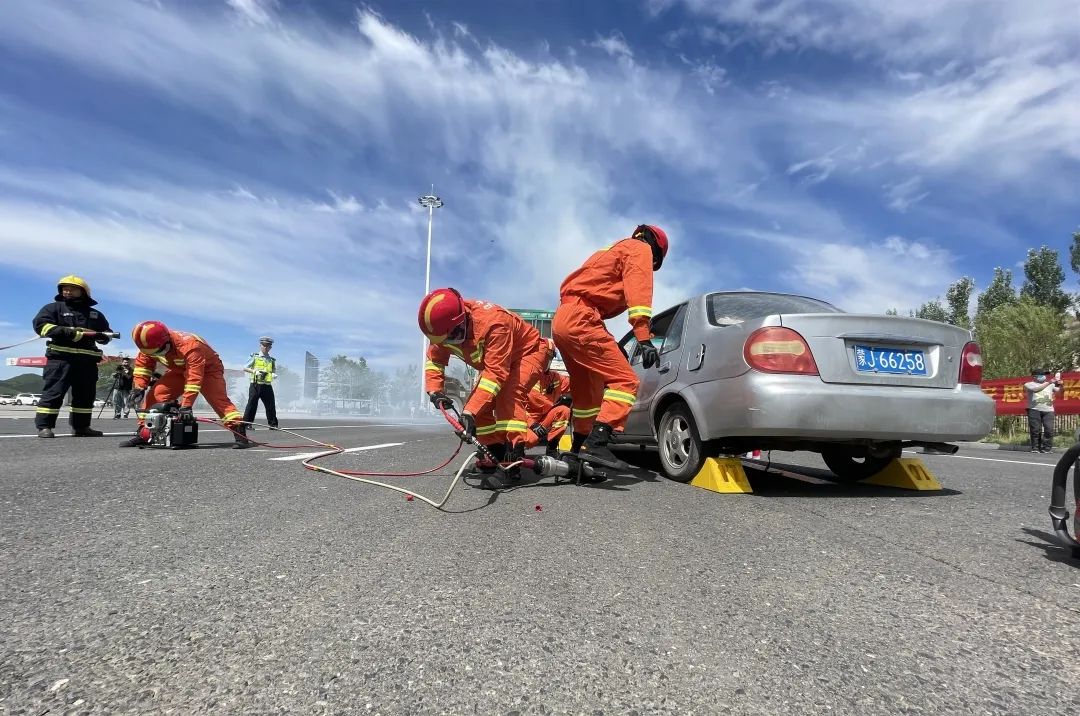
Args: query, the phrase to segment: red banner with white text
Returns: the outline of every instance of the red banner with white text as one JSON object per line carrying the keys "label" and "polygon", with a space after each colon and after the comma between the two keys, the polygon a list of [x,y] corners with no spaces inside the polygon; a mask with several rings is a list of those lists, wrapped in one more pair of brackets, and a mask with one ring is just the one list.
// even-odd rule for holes
{"label": "red banner with white text", "polygon": [[[981,390],[995,400],[996,415],[1026,415],[1027,399],[1023,386],[1034,379],[1030,376],[986,380],[981,383]],[[1062,372],[1063,391],[1056,396],[1054,404],[1055,413],[1065,415],[1080,414],[1080,372]]]}

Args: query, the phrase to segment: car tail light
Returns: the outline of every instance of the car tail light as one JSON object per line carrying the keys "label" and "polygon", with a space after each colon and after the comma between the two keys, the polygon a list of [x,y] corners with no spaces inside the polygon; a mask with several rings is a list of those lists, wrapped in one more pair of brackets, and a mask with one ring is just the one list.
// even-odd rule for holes
{"label": "car tail light", "polygon": [[962,384],[973,384],[978,385],[982,382],[983,365],[980,347],[977,342],[968,342],[963,349],[960,362],[959,381]]}
{"label": "car tail light", "polygon": [[751,368],[759,371],[777,373],[794,373],[812,375],[818,375],[818,368],[808,345],[800,334],[788,328],[780,327],[765,327],[754,331],[748,338],[744,347],[744,358]]}

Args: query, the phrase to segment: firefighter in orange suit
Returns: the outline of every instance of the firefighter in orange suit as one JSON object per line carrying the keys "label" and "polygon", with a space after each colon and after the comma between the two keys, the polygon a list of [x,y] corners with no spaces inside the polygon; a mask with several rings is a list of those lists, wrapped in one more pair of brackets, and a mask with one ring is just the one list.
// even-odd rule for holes
{"label": "firefighter in orange suit", "polygon": [[[462,411],[462,422],[466,432],[475,436],[499,462],[519,460],[524,454],[527,427],[525,407],[527,392],[536,382],[548,359],[549,347],[542,340],[537,330],[518,316],[497,305],[482,301],[466,300],[453,288],[444,288],[430,292],[421,303],[418,315],[419,328],[430,340],[425,367],[425,389],[435,407],[450,407],[453,403],[444,392],[444,374],[451,355],[455,355],[468,365],[480,371],[478,382]],[[478,468],[483,477],[481,485],[489,490],[504,487],[495,474],[495,466],[480,462]],[[513,479],[519,474],[519,468],[509,468],[508,475]]]}
{"label": "firefighter in orange suit", "polygon": [[[141,402],[139,427],[142,428],[142,415],[151,405],[172,400],[178,400],[181,411],[190,411],[201,393],[217,414],[235,434],[234,449],[249,447],[242,416],[227,396],[223,365],[217,353],[199,336],[189,333],[171,330],[163,323],[156,321],[144,321],[132,330],[132,339],[139,351],[135,364],[131,403]],[[138,432],[133,438],[121,443],[121,447],[136,447],[147,443]],[[165,373],[146,391],[153,377],[154,368],[161,363],[166,367]]]}
{"label": "firefighter in orange suit", "polygon": [[543,339],[549,348],[549,358],[537,382],[528,393],[526,409],[530,429],[526,434],[526,447],[531,448],[546,442],[548,455],[555,457],[558,453],[558,442],[565,432],[571,416],[570,383],[568,378],[560,372],[551,370],[550,366],[555,354],[554,342],[550,339]]}
{"label": "firefighter in orange suit", "polygon": [[554,315],[552,326],[553,338],[569,374],[573,404],[573,437],[572,452],[583,460],[618,469],[628,467],[607,448],[613,431],[621,429],[635,401],[639,381],[613,336],[606,329],[603,322],[627,311],[630,324],[643,352],[643,367],[648,368],[659,363],[658,352],[651,342],[650,324],[652,315],[653,273],[660,268],[668,250],[668,236],[657,226],[640,225],[626,238],[593,254],[584,264],[565,279],[560,288],[560,304]]}

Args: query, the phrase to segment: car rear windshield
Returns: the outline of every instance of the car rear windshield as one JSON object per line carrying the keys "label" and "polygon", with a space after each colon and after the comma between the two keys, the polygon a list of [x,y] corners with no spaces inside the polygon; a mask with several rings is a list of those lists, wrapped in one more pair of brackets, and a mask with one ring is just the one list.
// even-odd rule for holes
{"label": "car rear windshield", "polygon": [[737,293],[716,293],[708,296],[708,315],[710,323],[719,326],[739,324],[747,320],[778,314],[807,313],[841,313],[841,310],[825,302],[805,297],[769,293],[739,292]]}

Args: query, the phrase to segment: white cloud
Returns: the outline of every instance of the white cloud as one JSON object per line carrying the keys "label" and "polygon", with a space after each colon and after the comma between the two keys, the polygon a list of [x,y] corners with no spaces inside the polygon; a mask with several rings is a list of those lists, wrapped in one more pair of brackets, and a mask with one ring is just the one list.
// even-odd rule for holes
{"label": "white cloud", "polygon": [[902,213],[907,211],[910,207],[928,197],[930,192],[922,190],[922,182],[920,177],[913,177],[898,183],[884,185],[885,194],[889,208]]}
{"label": "white cloud", "polygon": [[589,43],[589,47],[594,47],[602,50],[612,57],[627,60],[633,60],[633,54],[625,39],[622,34],[617,31],[606,37],[600,36],[595,40]]}
{"label": "white cloud", "polygon": [[272,0],[226,0],[227,4],[232,8],[246,21],[255,25],[267,25],[271,20],[271,15],[270,10],[276,3]]}
{"label": "white cloud", "polygon": [[898,236],[891,236],[879,241],[847,242],[833,241],[823,235],[796,235],[774,232],[749,231],[749,235],[766,245],[790,254],[793,259],[791,267],[786,270],[793,285],[812,296],[826,300],[849,312],[882,313],[891,308],[902,310],[920,305],[929,297],[942,294],[945,288],[955,277],[954,258],[948,250],[925,242],[908,240]]}

